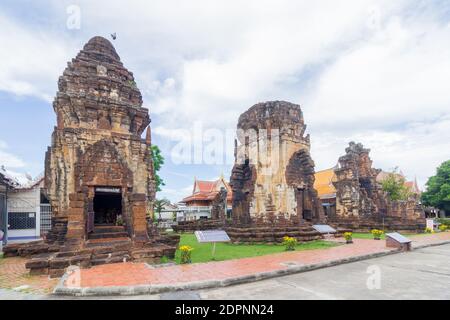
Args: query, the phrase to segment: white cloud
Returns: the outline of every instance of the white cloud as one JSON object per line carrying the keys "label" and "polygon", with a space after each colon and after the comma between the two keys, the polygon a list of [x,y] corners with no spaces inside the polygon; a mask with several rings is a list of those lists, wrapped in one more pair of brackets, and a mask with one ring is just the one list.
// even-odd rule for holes
{"label": "white cloud", "polygon": [[359,131],[351,134],[339,132],[334,134],[326,133],[319,133],[312,138],[312,155],[318,169],[322,169],[332,167],[337,163],[338,157],[345,154],[345,149],[350,141],[362,142],[366,148],[371,149],[370,157],[372,158],[374,167],[386,170],[390,170],[398,166],[410,180],[417,177],[419,185],[423,188],[428,178],[435,174],[436,167],[446,160],[450,159],[450,139],[448,139],[450,128],[450,116],[435,122],[423,122],[411,123],[402,129],[388,130],[383,129]]}
{"label": "white cloud", "polygon": [[65,39],[59,35],[48,30],[35,27],[30,27],[23,23],[15,20],[0,12],[0,36],[2,43],[2,50],[0,50],[0,91],[4,91],[12,93],[19,96],[34,96],[50,102],[52,100],[57,88],[57,81],[70,57],[74,51],[69,49],[70,47]]}
{"label": "white cloud", "polygon": [[7,146],[6,142],[0,140],[0,166],[4,166],[8,168],[22,168],[26,165],[24,161],[18,157],[12,154],[7,150],[8,146]]}
{"label": "white cloud", "polygon": [[166,198],[171,200],[173,202],[181,201],[184,198],[192,194],[192,190],[193,186],[191,183],[191,185],[180,188],[164,188],[162,192],[158,192],[157,197],[158,199],[162,199]]}
{"label": "white cloud", "polygon": [[[214,2],[210,0],[187,2],[137,0],[129,3],[125,15],[122,1],[79,1],[82,17],[81,30],[55,33],[52,25],[36,28],[0,14],[2,46],[8,50],[0,50],[0,90],[22,95],[33,95],[48,100],[53,97],[58,77],[66,64],[91,36],[99,34],[105,36],[117,31],[118,38],[114,44],[126,67],[133,71],[144,97],[144,103],[157,120],[152,123],[153,132],[163,141],[178,138],[176,128],[191,130],[194,122],[199,121],[207,128],[235,128],[239,114],[257,102],[278,99],[301,103],[312,139],[313,155],[318,169],[334,165],[350,140],[359,140],[372,150],[373,163],[386,169],[398,165],[410,176],[417,174],[422,184],[440,162],[449,158],[450,102],[448,87],[450,80],[450,34],[449,21],[443,21],[438,7],[424,2],[359,0],[302,2],[298,1],[238,1]],[[64,22],[65,9],[72,1],[49,1],[48,20]]]}
{"label": "white cloud", "polygon": [[311,107],[309,122],[318,127],[330,129],[343,129],[348,128],[352,130],[370,127],[375,128],[387,127],[419,120],[435,120],[443,115],[449,114],[450,96],[448,92],[448,83],[450,83],[450,62],[447,57],[450,56],[450,43],[444,39],[450,39],[450,30],[440,27],[438,22],[428,22],[419,26],[398,17],[393,17],[387,21],[386,26],[367,40],[352,48],[325,71],[321,77],[315,90],[309,96],[306,104]]}

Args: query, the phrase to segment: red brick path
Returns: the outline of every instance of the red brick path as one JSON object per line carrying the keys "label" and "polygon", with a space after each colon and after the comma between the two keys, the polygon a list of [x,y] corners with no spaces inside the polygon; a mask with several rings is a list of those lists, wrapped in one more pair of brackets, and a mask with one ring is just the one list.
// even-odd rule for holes
{"label": "red brick path", "polygon": [[[181,265],[152,269],[141,263],[124,263],[105,265],[77,271],[70,275],[66,282],[66,287],[94,287],[125,286],[157,284],[175,284],[208,280],[221,280],[233,277],[243,276],[263,272],[268,272],[288,268],[287,263],[294,263],[306,265],[373,253],[390,251],[385,246],[385,241],[379,241],[363,239],[354,239],[354,244],[335,247],[326,249],[291,252],[218,262],[200,263],[188,265]],[[450,232],[440,234],[412,236],[413,245],[426,244],[450,239]]]}
{"label": "red brick path", "polygon": [[[79,286],[84,287],[137,285],[144,284],[171,284],[214,279],[225,279],[231,277],[248,275],[256,273],[271,271],[288,268],[284,263],[294,262],[301,264],[309,264],[328,261],[348,257],[386,251],[385,241],[379,241],[360,239],[355,239],[354,245],[345,245],[325,249],[283,253],[257,257],[219,262],[202,263],[153,269],[148,268],[144,263],[123,263],[99,266],[83,270],[70,276],[66,282],[66,286]],[[0,260],[0,288],[13,288],[25,285],[30,286],[27,291],[37,293],[50,293],[57,283],[58,279],[50,279],[46,276],[30,276],[25,267],[26,258],[8,258]],[[411,236],[414,246],[450,240],[450,232],[428,235]]]}
{"label": "red brick path", "polygon": [[106,265],[78,271],[69,277],[66,283],[67,287],[93,287],[126,286],[153,284],[172,284],[208,280],[221,280],[229,278],[279,270],[289,268],[285,263],[311,264],[372,253],[387,251],[384,241],[379,241],[360,239],[356,239],[354,245],[346,245],[318,250],[309,250],[276,254],[218,262],[200,263],[188,265],[181,265],[152,269],[141,263],[123,263]]}
{"label": "red brick path", "polygon": [[26,285],[30,287],[24,291],[34,293],[51,293],[58,280],[56,279],[49,279],[48,276],[31,276],[25,266],[27,259],[15,257],[14,258],[0,259],[0,288],[11,289]]}

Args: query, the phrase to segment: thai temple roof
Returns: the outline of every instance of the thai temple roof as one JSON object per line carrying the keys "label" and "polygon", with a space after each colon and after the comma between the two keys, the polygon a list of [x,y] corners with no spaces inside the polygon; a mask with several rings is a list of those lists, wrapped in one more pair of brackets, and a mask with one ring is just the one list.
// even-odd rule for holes
{"label": "thai temple roof", "polygon": [[182,202],[189,202],[198,200],[201,201],[209,201],[213,200],[215,196],[219,193],[221,187],[224,185],[228,192],[227,195],[227,200],[231,201],[232,197],[232,193],[231,188],[228,182],[222,177],[214,181],[210,181],[200,180],[195,179],[193,189],[192,195],[189,196],[183,199]]}
{"label": "thai temple roof", "polygon": [[315,173],[315,177],[314,188],[317,190],[319,198],[323,199],[328,198],[334,198],[336,194],[336,190],[332,183],[334,176],[335,178],[334,168],[330,168],[325,170],[319,171]]}
{"label": "thai temple roof", "polygon": [[38,175],[37,177],[33,178],[28,174],[21,173],[17,173],[5,168],[4,166],[0,166],[0,180],[11,188],[16,189],[29,189],[34,187],[40,183],[44,178],[43,174]]}

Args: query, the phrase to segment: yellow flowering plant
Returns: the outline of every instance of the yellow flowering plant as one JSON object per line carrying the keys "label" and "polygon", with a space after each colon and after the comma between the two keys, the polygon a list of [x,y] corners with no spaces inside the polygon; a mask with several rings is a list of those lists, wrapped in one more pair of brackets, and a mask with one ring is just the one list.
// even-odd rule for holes
{"label": "yellow flowering plant", "polygon": [[352,241],[352,232],[345,232],[344,235],[345,240],[348,242]]}
{"label": "yellow flowering plant", "polygon": [[284,237],[283,238],[283,243],[286,247],[285,251],[294,251],[297,243],[297,239],[292,237],[286,236]]}
{"label": "yellow flowering plant", "polygon": [[434,233],[434,230],[431,228],[427,227],[425,230],[425,233]]}
{"label": "yellow flowering plant", "polygon": [[382,230],[374,229],[372,230],[371,231],[371,232],[375,240],[379,240],[384,232]]}
{"label": "yellow flowering plant", "polygon": [[448,226],[444,224],[440,224],[442,225],[439,225],[439,229],[442,233],[443,232],[447,231],[448,227]]}
{"label": "yellow flowering plant", "polygon": [[191,254],[192,250],[195,250],[191,247],[186,245],[182,245],[184,246],[180,246],[179,249],[181,253],[181,264],[187,264],[192,262],[191,258]]}

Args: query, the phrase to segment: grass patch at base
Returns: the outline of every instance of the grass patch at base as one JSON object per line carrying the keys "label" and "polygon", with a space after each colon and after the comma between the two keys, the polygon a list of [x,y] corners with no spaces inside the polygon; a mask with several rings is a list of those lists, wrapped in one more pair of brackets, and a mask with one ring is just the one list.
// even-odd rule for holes
{"label": "grass patch at base", "polygon": [[[370,233],[353,233],[352,237],[355,239],[373,239],[373,235]],[[425,235],[428,233],[413,233],[399,232],[406,237],[417,236],[421,235]],[[385,234],[382,234],[380,238],[383,240],[386,238]],[[429,232],[428,234],[430,234]]]}
{"label": "grass patch at base", "polygon": [[[193,248],[192,255],[192,263],[215,261],[220,261],[265,255],[277,253],[285,252],[285,246],[278,244],[271,245],[261,244],[243,244],[217,243],[216,246],[215,259],[212,261],[212,253],[213,243],[198,243],[194,234],[181,234],[180,246],[187,245]],[[296,251],[318,249],[324,249],[340,245],[337,243],[319,240],[308,242],[296,244]],[[180,262],[180,252],[178,249],[176,253],[175,261],[178,265]]]}
{"label": "grass patch at base", "polygon": [[[370,233],[353,233],[352,236],[355,239],[374,239],[373,235]],[[383,240],[385,239],[385,234],[382,234],[380,238]]]}

